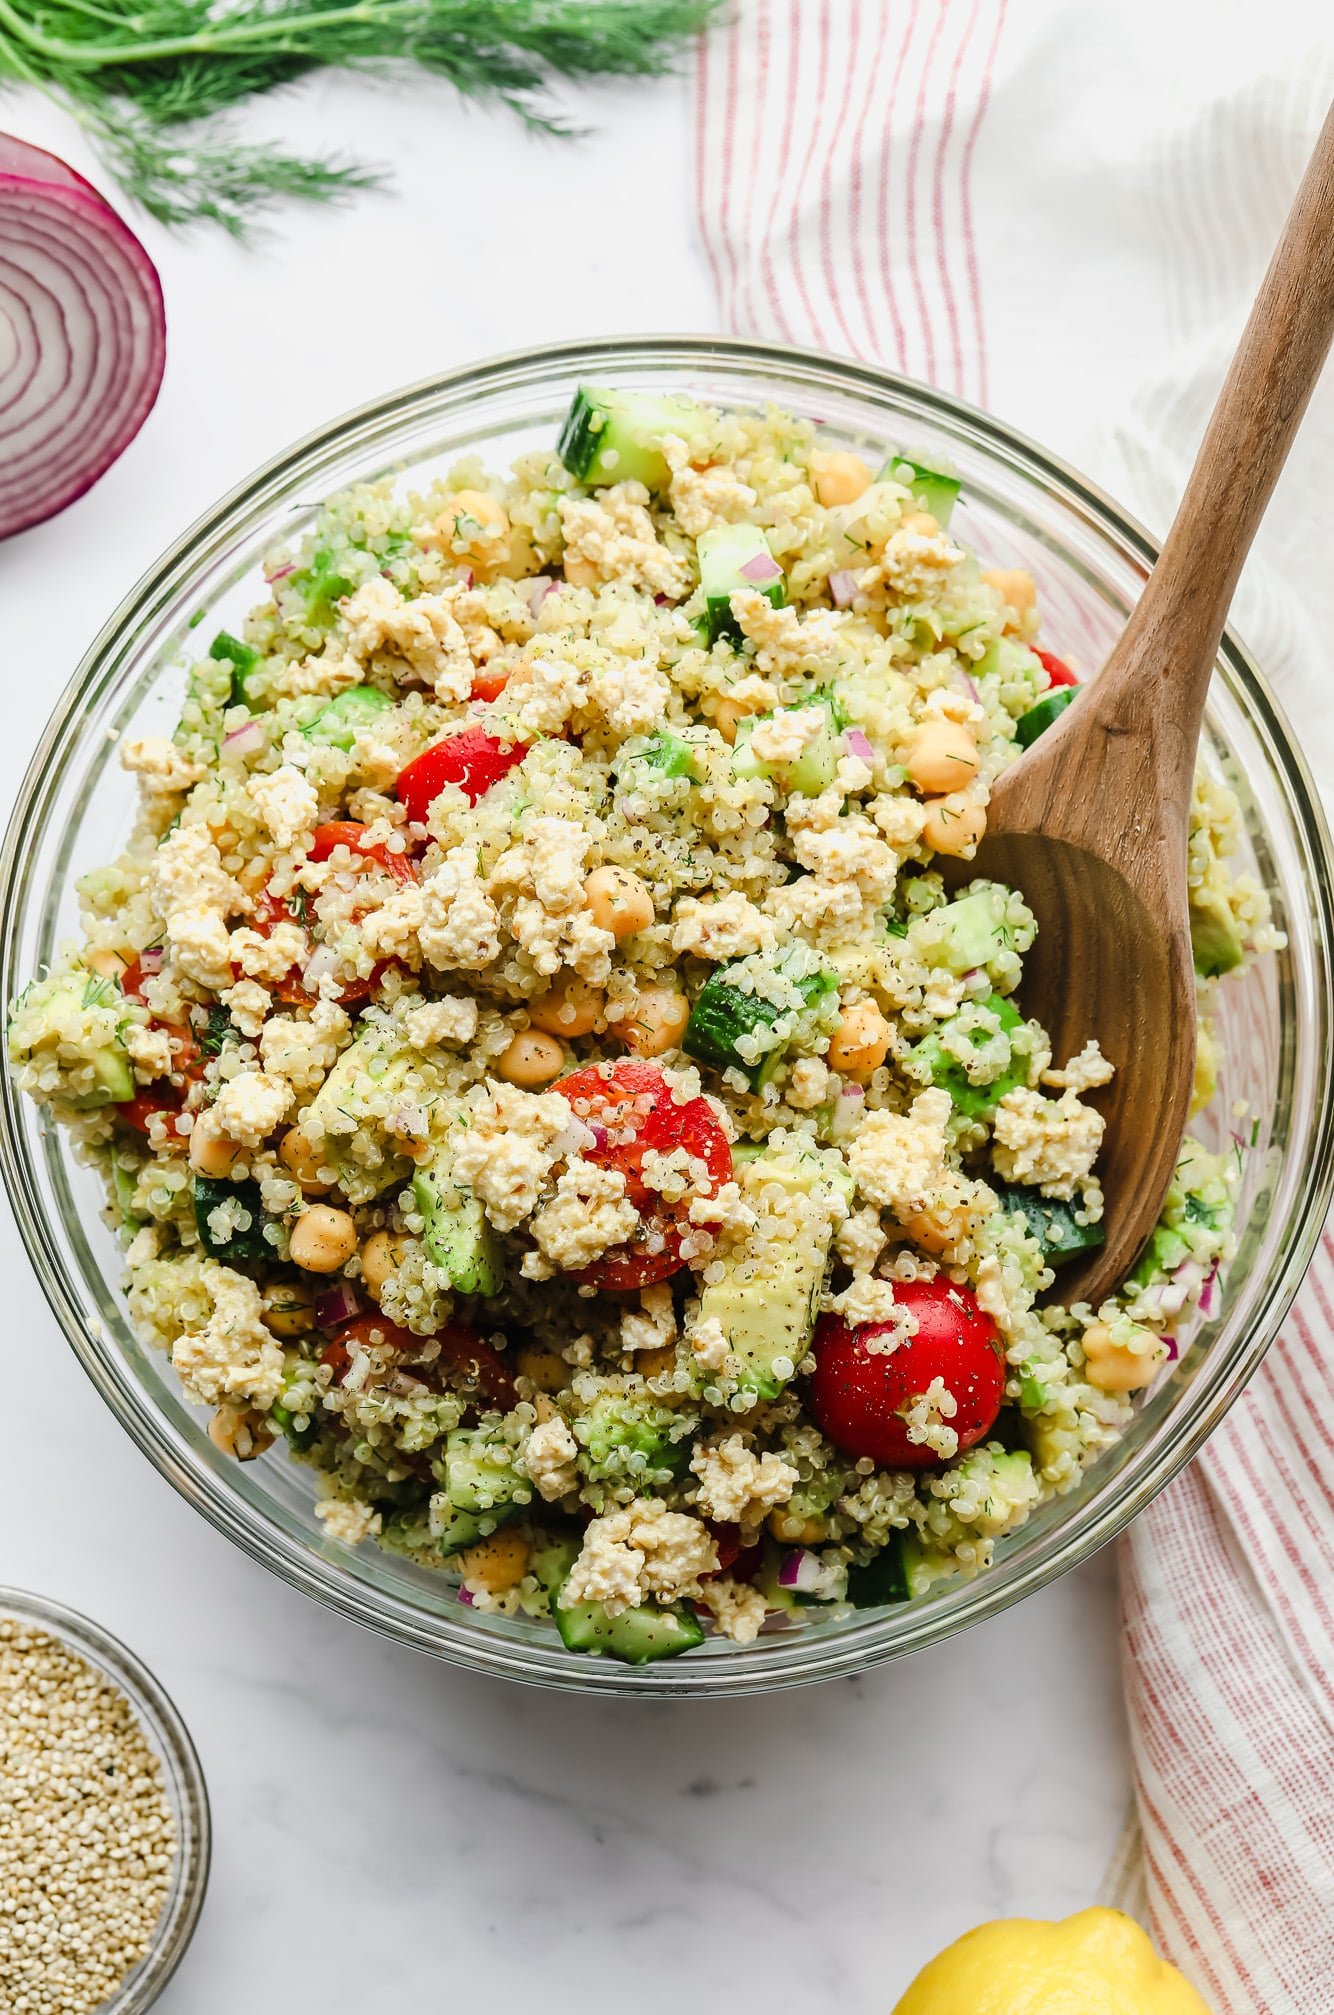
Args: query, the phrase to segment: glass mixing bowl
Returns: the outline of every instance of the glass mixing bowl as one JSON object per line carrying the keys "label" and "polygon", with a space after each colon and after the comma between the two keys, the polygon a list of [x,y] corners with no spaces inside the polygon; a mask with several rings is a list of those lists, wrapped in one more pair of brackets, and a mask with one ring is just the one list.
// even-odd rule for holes
{"label": "glass mixing bowl", "polygon": [[[669,1665],[636,1669],[567,1652],[547,1626],[469,1613],[439,1579],[366,1545],[355,1551],[321,1536],[308,1475],[279,1449],[244,1467],[216,1452],[164,1359],[135,1340],[118,1289],[119,1251],[100,1219],[100,1186],[43,1113],[3,1082],[3,1170],[12,1205],[51,1306],[93,1381],[148,1457],[209,1519],[255,1557],[343,1614],[447,1660],[534,1683],[628,1695],[736,1694],[815,1681],[914,1651],[995,1613],[1089,1556],[1144,1506],[1198,1449],[1261,1361],[1303,1276],[1325,1215],[1334,1175],[1330,1065],[1331,861],[1329,836],[1302,756],[1262,677],[1234,637],[1221,651],[1205,732],[1205,757],[1238,791],[1245,825],[1244,854],[1271,892],[1288,949],[1222,986],[1218,1019],[1226,1053],[1218,1095],[1200,1126],[1212,1146],[1240,1127],[1239,1251],[1216,1303],[1120,1443],[999,1547],[993,1569],[973,1582],[946,1583],[920,1603],[823,1622],[740,1649],[719,1638]],[[1147,536],[1083,479],[1001,425],[953,399],[873,369],[774,346],[676,338],[572,345],[500,359],[397,393],[335,422],[265,466],[183,536],[110,620],[65,691],[22,786],[1,862],[0,983],[8,1000],[76,926],[74,875],[117,854],[132,821],[134,787],[114,759],[119,734],[172,731],[189,662],[220,624],[235,630],[263,591],[259,557],[273,541],[301,536],[328,494],[353,481],[395,474],[422,481],[472,450],[496,465],[537,446],[550,449],[576,382],[689,392],[723,405],[778,405],[819,421],[876,462],[886,444],[949,456],[964,479],[957,527],[993,564],[1027,566],[1038,580],[1047,643],[1091,672],[1102,662],[1155,558]]]}

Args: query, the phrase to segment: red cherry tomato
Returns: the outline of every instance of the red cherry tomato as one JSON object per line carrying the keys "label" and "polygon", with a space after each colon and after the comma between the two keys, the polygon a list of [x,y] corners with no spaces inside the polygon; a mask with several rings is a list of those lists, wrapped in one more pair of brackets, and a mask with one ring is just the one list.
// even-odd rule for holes
{"label": "red cherry tomato", "polygon": [[184,1095],[180,1090],[165,1085],[140,1089],[131,1100],[118,1103],[116,1113],[120,1121],[145,1137],[149,1135],[151,1120],[158,1114],[174,1115],[182,1109]]}
{"label": "red cherry tomato", "polygon": [[[269,937],[278,922],[300,922],[285,900],[266,893],[256,898],[250,921],[251,926],[260,936]],[[279,981],[266,983],[271,994],[285,1005],[312,1006],[319,996],[305,985],[302,975],[302,965],[293,966]],[[394,961],[383,960],[375,962],[370,975],[352,977],[338,994],[338,1004],[346,1008],[360,1005],[372,997],[384,973]],[[236,978],[241,978],[240,967],[233,966]]]}
{"label": "red cherry tomato", "polygon": [[1051,653],[1034,647],[1034,653],[1047,670],[1052,688],[1077,686],[1079,681],[1076,675],[1062,659]]}
{"label": "red cherry tomato", "polygon": [[364,836],[368,829],[364,823],[353,821],[331,821],[316,827],[308,856],[309,860],[317,862],[325,860],[341,845],[384,868],[393,878],[404,884],[414,882],[420,877],[417,863],[405,852],[394,852],[384,843],[366,844]]}
{"label": "red cherry tomato", "polygon": [[663,1072],[656,1064],[627,1060],[588,1066],[553,1085],[595,1133],[595,1143],[583,1151],[585,1160],[622,1172],[629,1199],[642,1216],[635,1235],[571,1277],[604,1290],[634,1290],[670,1277],[685,1264],[681,1251],[684,1230],[689,1226],[688,1201],[670,1202],[642,1180],[643,1157],[652,1150],[667,1155],[680,1148],[706,1165],[713,1195],[732,1176],[732,1157],[725,1131],[707,1101],[702,1097],[677,1105]]}
{"label": "red cherry tomato", "polygon": [[928,1446],[909,1440],[904,1411],[939,1378],[955,1402],[956,1410],[946,1423],[958,1436],[958,1453],[976,1444],[993,1425],[1004,1396],[1005,1367],[996,1329],[969,1290],[941,1278],[896,1284],[894,1297],[918,1320],[917,1332],[886,1355],[867,1348],[877,1336],[894,1333],[892,1324],[866,1324],[853,1329],[832,1315],[820,1318],[813,1343],[814,1367],[807,1389],[811,1411],[824,1434],[845,1453],[893,1469],[934,1467],[944,1459]]}
{"label": "red cherry tomato", "polygon": [[497,666],[489,668],[481,668],[475,674],[471,688],[471,698],[491,703],[498,698],[508,681],[509,671],[507,667]]}
{"label": "red cherry tomato", "polygon": [[475,803],[527,754],[527,745],[519,743],[507,745],[478,725],[464,729],[427,749],[400,773],[395,789],[412,822],[424,825],[432,802],[448,784],[458,785],[470,803]]}
{"label": "red cherry tomato", "polygon": [[141,1004],[145,1004],[145,998],[142,990],[146,976],[143,969],[141,959],[137,957],[125,967],[120,979],[121,989],[125,997]]}
{"label": "red cherry tomato", "polygon": [[[450,1323],[426,1339],[373,1312],[342,1326],[321,1354],[321,1361],[334,1365],[336,1382],[343,1379],[350,1363],[349,1344],[356,1342],[367,1348],[378,1339],[409,1358],[416,1358],[432,1342],[440,1347],[434,1365],[452,1374],[452,1382],[475,1390],[488,1406],[507,1412],[519,1402],[512,1374],[498,1355],[464,1323]],[[429,1381],[431,1365],[418,1366]]]}

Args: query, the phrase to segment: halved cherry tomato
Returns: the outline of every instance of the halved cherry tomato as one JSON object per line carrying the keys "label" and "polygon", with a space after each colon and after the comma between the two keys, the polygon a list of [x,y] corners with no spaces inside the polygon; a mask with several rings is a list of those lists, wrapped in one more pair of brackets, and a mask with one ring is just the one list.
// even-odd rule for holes
{"label": "halved cherry tomato", "polygon": [[417,863],[405,852],[392,852],[385,843],[366,844],[364,837],[368,829],[364,823],[353,821],[331,821],[316,827],[307,859],[317,862],[326,860],[340,844],[381,866],[400,883],[414,882],[420,877]]}
{"label": "halved cherry tomato", "polygon": [[469,802],[474,804],[528,753],[527,745],[519,743],[507,745],[478,725],[464,729],[427,749],[400,773],[395,790],[413,823],[424,824],[432,802],[448,784],[458,785]]}
{"label": "halved cherry tomato", "polygon": [[184,1101],[184,1093],[178,1089],[166,1085],[148,1087],[138,1091],[132,1099],[116,1104],[116,1116],[124,1124],[147,1138],[152,1118],[159,1114],[173,1115],[181,1111]]}
{"label": "halved cherry tomato", "polygon": [[479,668],[474,675],[470,693],[473,699],[490,702],[498,698],[508,681],[509,669],[503,666]]}
{"label": "halved cherry tomato", "polygon": [[947,1460],[926,1444],[910,1440],[905,1412],[938,1378],[955,1402],[954,1414],[942,1417],[955,1434],[960,1454],[984,1437],[994,1422],[1004,1397],[1005,1367],[997,1331],[970,1291],[941,1277],[895,1284],[895,1298],[917,1319],[917,1331],[886,1354],[867,1348],[877,1337],[893,1334],[893,1324],[871,1323],[852,1328],[829,1314],[817,1324],[813,1346],[814,1366],[807,1389],[812,1414],[825,1435],[845,1453],[893,1469],[930,1468]]}
{"label": "halved cherry tomato", "polygon": [[120,980],[121,990],[125,997],[140,1004],[145,1004],[145,998],[142,990],[144,981],[147,976],[144,972],[140,958],[136,957],[123,970]]}
{"label": "halved cherry tomato", "polygon": [[1033,646],[1035,654],[1048,672],[1052,688],[1077,686],[1080,681],[1068,665],[1056,655]]}
{"label": "halved cherry tomato", "polygon": [[[497,1354],[464,1323],[449,1323],[430,1337],[418,1336],[378,1314],[367,1314],[343,1326],[321,1353],[321,1361],[335,1365],[335,1379],[340,1382],[350,1364],[348,1345],[355,1341],[368,1348],[377,1338],[408,1358],[418,1358],[428,1344],[440,1345],[433,1365],[452,1374],[451,1384],[475,1391],[486,1405],[507,1412],[519,1402],[512,1374]],[[429,1381],[432,1365],[417,1365],[416,1370]]]}
{"label": "halved cherry tomato", "polygon": [[[255,900],[250,921],[251,926],[260,936],[269,937],[278,922],[296,922],[300,921],[284,899],[271,895],[266,891]],[[266,983],[271,994],[285,1005],[310,1006],[320,997],[305,985],[301,965],[294,965],[279,981]],[[370,975],[350,978],[338,993],[338,1004],[346,1008],[360,1005],[372,997],[384,973],[395,960],[383,960],[375,962]],[[240,968],[233,966],[235,977],[241,978]]]}
{"label": "halved cherry tomato", "polygon": [[713,1195],[732,1175],[732,1157],[725,1131],[708,1102],[701,1097],[677,1105],[663,1071],[653,1063],[625,1060],[585,1067],[553,1085],[595,1133],[594,1144],[582,1151],[586,1160],[618,1171],[625,1177],[627,1196],[642,1217],[635,1235],[571,1277],[604,1290],[634,1290],[667,1278],[685,1264],[681,1254],[682,1236],[689,1222],[688,1201],[670,1202],[642,1180],[644,1156],[652,1150],[667,1155],[680,1148],[706,1165]]}

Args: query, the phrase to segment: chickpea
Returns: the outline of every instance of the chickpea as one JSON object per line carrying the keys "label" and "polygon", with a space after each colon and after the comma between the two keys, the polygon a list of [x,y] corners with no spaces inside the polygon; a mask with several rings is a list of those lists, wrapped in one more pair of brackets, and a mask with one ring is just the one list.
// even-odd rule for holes
{"label": "chickpea", "polygon": [[834,451],[812,455],[810,466],[815,494],[820,504],[827,508],[850,504],[858,499],[872,483],[871,470],[860,456],[846,451]]}
{"label": "chickpea", "polygon": [[690,1015],[690,1006],[685,996],[669,986],[645,986],[637,994],[632,1015],[620,1022],[618,1026],[628,1045],[639,1056],[647,1058],[657,1057],[680,1045]]}
{"label": "chickpea", "polygon": [[962,789],[977,777],[979,766],[977,743],[973,730],[962,724],[940,716],[923,721],[913,733],[905,766],[908,778],[915,788],[926,795],[937,796]]}
{"label": "chickpea", "polygon": [[654,1348],[635,1352],[633,1361],[636,1371],[646,1379],[659,1378],[668,1373],[674,1372],[677,1366],[677,1350],[675,1344],[665,1344]]}
{"label": "chickpea", "polygon": [[290,1255],[294,1264],[309,1272],[332,1273],[339,1271],[356,1252],[358,1243],[355,1223],[348,1212],[322,1204],[313,1204],[303,1211],[297,1220],[290,1237]]}
{"label": "chickpea", "polygon": [[1136,1329],[1134,1343],[1142,1343],[1144,1347],[1138,1350],[1131,1341],[1117,1343],[1110,1326],[1101,1322],[1093,1322],[1084,1332],[1081,1340],[1085,1358],[1085,1373],[1090,1383],[1106,1392],[1125,1392],[1140,1389],[1150,1384],[1161,1366],[1165,1352],[1161,1342],[1150,1330]]}
{"label": "chickpea", "polygon": [[544,994],[530,1004],[529,1017],[533,1026],[547,1033],[566,1038],[582,1036],[593,1032],[603,1015],[604,993],[572,972],[567,972]]}
{"label": "chickpea", "polygon": [[212,1110],[208,1109],[196,1116],[191,1131],[188,1157],[190,1165],[197,1173],[214,1180],[226,1180],[231,1176],[234,1165],[245,1150],[222,1131]]}
{"label": "chickpea", "polygon": [[597,586],[599,578],[597,570],[591,561],[576,553],[566,551],[562,562],[563,572],[567,584],[580,588],[592,588]]}
{"label": "chickpea", "polygon": [[828,1537],[825,1522],[815,1515],[805,1515],[785,1507],[773,1509],[766,1522],[769,1532],[779,1543],[790,1546],[812,1547],[823,1544]]}
{"label": "chickpea", "polygon": [[760,710],[764,703],[757,701],[739,700],[730,696],[724,696],[717,703],[714,715],[714,724],[729,745],[734,744],[739,721]]}
{"label": "chickpea", "polygon": [[654,920],[654,904],[649,889],[637,874],[615,866],[603,866],[591,871],[584,884],[584,892],[595,923],[598,927],[611,933],[618,942],[645,929]]}
{"label": "chickpea", "polygon": [[315,1291],[308,1283],[294,1277],[288,1278],[277,1277],[268,1281],[262,1291],[265,1325],[276,1337],[289,1338],[304,1335],[314,1328]]}
{"label": "chickpea", "polygon": [[435,539],[447,553],[484,566],[503,562],[507,557],[511,530],[508,516],[498,501],[486,493],[464,488],[452,494],[434,523]]}
{"label": "chickpea", "polygon": [[324,1195],[332,1186],[332,1182],[322,1167],[321,1158],[300,1126],[293,1126],[284,1133],[278,1148],[278,1156],[305,1193],[315,1195]]}
{"label": "chickpea", "polygon": [[368,1291],[378,1303],[386,1283],[398,1272],[406,1253],[404,1240],[381,1230],[370,1237],[361,1251],[362,1277]]}
{"label": "chickpea", "polygon": [[108,948],[102,948],[84,953],[83,963],[87,968],[101,977],[119,982],[134,957],[134,953]]}
{"label": "chickpea", "polygon": [[926,800],[927,817],[922,832],[923,841],[933,852],[952,857],[970,856],[986,832],[987,816],[985,807],[970,802],[947,798]]}
{"label": "chickpea", "polygon": [[1036,604],[1036,587],[1032,576],[1027,570],[996,568],[982,571],[981,579],[998,593],[1007,608],[1021,618],[1032,612]]}
{"label": "chickpea", "polygon": [[521,1346],[516,1356],[516,1369],[519,1376],[525,1378],[542,1393],[557,1393],[566,1387],[570,1377],[570,1368],[558,1352],[533,1344]]}
{"label": "chickpea", "polygon": [[227,1403],[218,1409],[210,1421],[208,1429],[209,1438],[223,1453],[242,1461],[253,1460],[271,1446],[275,1437],[263,1415],[255,1409]]}
{"label": "chickpea", "polygon": [[919,511],[906,515],[901,522],[901,529],[911,532],[923,537],[935,537],[941,529],[938,521],[931,512]]}
{"label": "chickpea", "polygon": [[855,1078],[868,1076],[883,1063],[889,1047],[891,1032],[889,1024],[872,1002],[854,1002],[844,1009],[829,1045],[826,1060],[830,1068]]}
{"label": "chickpea", "polygon": [[457,1555],[456,1560],[465,1582],[480,1588],[492,1595],[500,1595],[517,1586],[527,1572],[530,1549],[529,1541],[521,1533],[510,1527],[498,1531]]}
{"label": "chickpea", "polygon": [[530,1089],[549,1083],[560,1074],[564,1063],[564,1054],[561,1043],[550,1035],[536,1030],[528,1030],[516,1034],[495,1065],[497,1076],[520,1088]]}

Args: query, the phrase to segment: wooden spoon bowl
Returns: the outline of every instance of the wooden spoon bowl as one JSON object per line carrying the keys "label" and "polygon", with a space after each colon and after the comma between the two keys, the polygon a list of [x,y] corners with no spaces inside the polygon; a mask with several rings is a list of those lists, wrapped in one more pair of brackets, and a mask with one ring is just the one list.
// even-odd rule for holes
{"label": "wooden spoon bowl", "polygon": [[1099,1169],[1106,1199],[1106,1244],[1090,1261],[1061,1275],[1061,1299],[1097,1303],[1125,1278],[1161,1214],[1194,1090],[1196,997],[1187,900],[1187,824],[1200,727],[1211,674],[1236,582],[1334,335],[1334,112],[1330,111],[1230,369],[1160,558],[1114,652],[1096,679],[994,787],[986,835],[969,871],[1015,885],[1036,916],[1040,932],[1025,965],[1022,1006],[1049,1031],[1058,1065],[1095,1037],[1117,1073],[1097,1102],[1107,1123]]}

